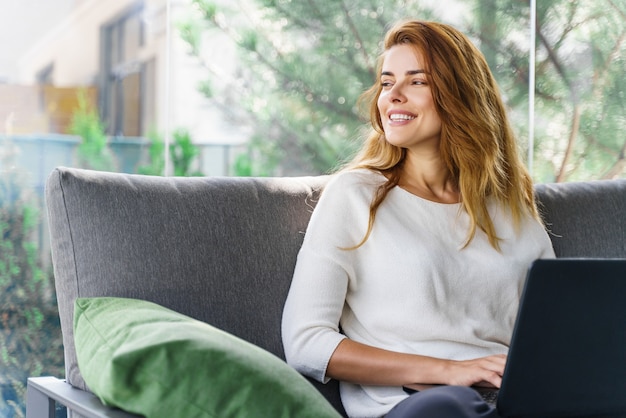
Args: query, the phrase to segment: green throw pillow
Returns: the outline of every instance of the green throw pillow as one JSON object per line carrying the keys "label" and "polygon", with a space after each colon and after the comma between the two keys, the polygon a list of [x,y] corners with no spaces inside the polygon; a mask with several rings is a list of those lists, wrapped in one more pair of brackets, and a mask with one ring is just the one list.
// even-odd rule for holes
{"label": "green throw pillow", "polygon": [[148,417],[243,417],[304,417],[319,418],[340,416],[327,400],[301,375],[276,356],[227,332],[150,302],[123,298],[78,298],[75,303],[74,332],[79,369],[87,385],[105,404]]}

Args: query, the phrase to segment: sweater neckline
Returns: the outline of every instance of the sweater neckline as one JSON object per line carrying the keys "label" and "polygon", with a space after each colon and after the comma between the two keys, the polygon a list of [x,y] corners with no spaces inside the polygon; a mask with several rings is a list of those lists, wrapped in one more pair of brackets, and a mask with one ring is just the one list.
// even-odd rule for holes
{"label": "sweater neckline", "polygon": [[[422,197],[407,190],[398,185],[393,187],[401,192],[401,193],[419,201],[424,202],[428,204],[439,206],[455,208],[459,208],[461,206],[461,202],[451,203],[445,203],[432,200]],[[386,177],[382,173],[371,170],[367,170],[382,178],[386,180]]]}
{"label": "sweater neckline", "polygon": [[445,203],[432,200],[422,197],[411,192],[398,185],[394,187],[394,190],[397,190],[404,195],[408,197],[427,204],[441,207],[458,208],[461,206],[461,202],[449,203]]}

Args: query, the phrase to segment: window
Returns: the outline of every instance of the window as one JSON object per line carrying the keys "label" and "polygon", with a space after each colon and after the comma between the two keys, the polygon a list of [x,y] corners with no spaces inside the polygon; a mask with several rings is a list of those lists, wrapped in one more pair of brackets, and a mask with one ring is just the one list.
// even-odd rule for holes
{"label": "window", "polygon": [[142,20],[143,2],[139,2],[110,23],[105,24],[101,30],[102,44],[102,74],[101,101],[103,105],[102,114],[104,123],[109,134],[117,136],[142,136],[144,116],[142,107],[145,102],[148,89],[146,85],[146,65],[139,59],[141,50],[144,45],[144,25]]}

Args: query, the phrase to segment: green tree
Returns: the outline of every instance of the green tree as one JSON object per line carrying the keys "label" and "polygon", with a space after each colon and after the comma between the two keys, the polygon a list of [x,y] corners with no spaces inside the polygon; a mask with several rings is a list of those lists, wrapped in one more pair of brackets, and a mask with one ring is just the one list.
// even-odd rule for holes
{"label": "green tree", "polygon": [[[445,21],[421,2],[395,0],[311,1],[259,0],[251,3],[221,6],[210,0],[193,0],[199,18],[181,24],[181,34],[208,70],[208,77],[200,89],[231,113],[234,123],[250,125],[255,133],[244,171],[254,174],[262,173],[285,174],[326,172],[350,156],[356,147],[363,123],[362,113],[356,106],[357,97],[376,79],[375,66],[382,36],[391,23],[407,17]],[[623,73],[626,4],[622,1],[545,0],[537,3],[536,125],[534,151],[536,180],[557,181],[623,176],[625,163],[624,113],[626,96]],[[510,110],[522,148],[528,146],[529,3],[515,0],[477,0],[473,2],[449,0],[447,9],[469,10],[455,26],[474,37],[491,66]],[[202,40],[222,36],[236,44],[242,65],[234,73],[224,74],[210,54],[203,54]]]}
{"label": "green tree", "polygon": [[[376,61],[381,39],[390,23],[407,15],[434,18],[431,11],[412,1],[377,1],[369,0],[358,2],[316,0],[287,2],[276,0],[260,0],[255,3],[260,14],[248,14],[246,5],[219,6],[208,0],[193,0],[201,20],[192,20],[181,26],[181,34],[208,70],[208,80],[202,84],[202,91],[209,92],[214,101],[232,111],[233,123],[245,123],[253,127],[252,149],[244,171],[254,174],[295,174],[328,172],[353,154],[364,122],[356,105],[358,96],[374,82]],[[242,64],[239,70],[228,78],[210,58],[203,59],[201,41],[207,36],[222,35],[236,43]]]}
{"label": "green tree", "polygon": [[[626,80],[624,76],[624,63],[626,56],[626,2],[614,0],[591,2],[580,0],[548,0],[537,2],[535,110],[535,177],[542,181],[559,181],[622,177],[626,175],[626,117]],[[512,112],[521,115],[528,107],[529,42],[519,42],[529,39],[529,9],[527,3],[508,0],[477,1],[476,18],[468,30],[477,37],[502,88]],[[518,130],[523,141],[527,135],[527,118],[518,117]]]}

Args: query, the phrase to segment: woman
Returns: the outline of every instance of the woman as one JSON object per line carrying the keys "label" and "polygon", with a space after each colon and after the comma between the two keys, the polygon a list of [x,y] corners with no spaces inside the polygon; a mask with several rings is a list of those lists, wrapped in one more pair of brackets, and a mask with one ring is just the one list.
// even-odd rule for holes
{"label": "woman", "polygon": [[[439,416],[494,416],[496,412],[468,386],[481,385],[499,388],[526,270],[534,259],[555,256],[535,207],[532,183],[518,156],[514,139],[497,86],[483,56],[464,35],[449,26],[430,22],[410,21],[398,24],[387,33],[379,65],[380,80],[363,96],[370,103],[371,132],[358,156],[329,182],[313,213],[299,256],[283,316],[283,338],[287,361],[299,371],[320,381],[340,379],[342,401],[349,417],[394,417],[427,416],[433,407]],[[405,387],[416,383],[449,385],[409,395]]]}

